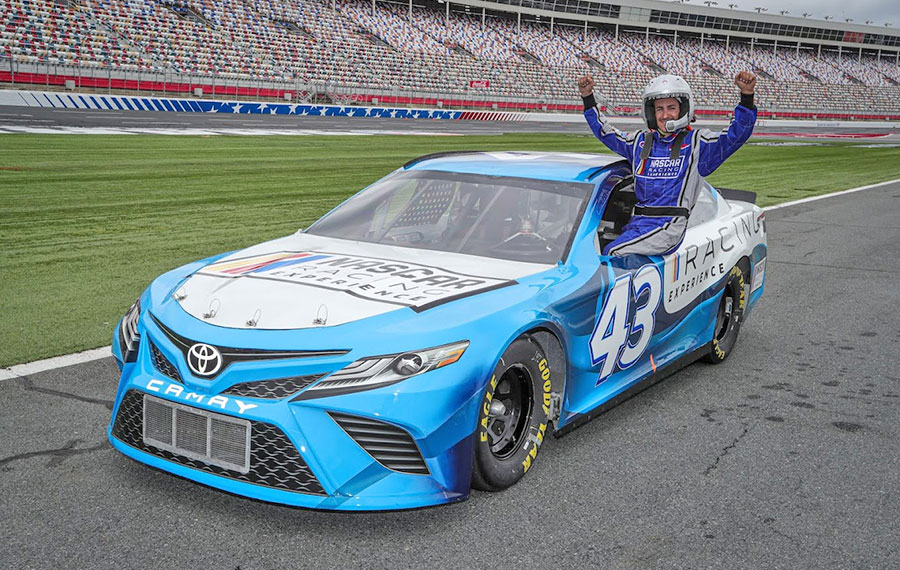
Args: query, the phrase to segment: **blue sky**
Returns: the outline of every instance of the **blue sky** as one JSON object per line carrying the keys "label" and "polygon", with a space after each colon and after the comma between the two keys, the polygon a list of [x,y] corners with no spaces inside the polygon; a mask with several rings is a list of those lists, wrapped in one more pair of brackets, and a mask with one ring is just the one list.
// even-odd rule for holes
{"label": "blue sky", "polygon": [[[803,13],[810,13],[809,20],[824,20],[825,15],[832,16],[834,21],[842,22],[847,18],[853,18],[853,24],[865,24],[865,20],[871,20],[874,26],[884,27],[884,22],[891,22],[894,32],[900,32],[900,3],[896,0],[857,0],[853,1],[841,0],[718,0],[718,8],[728,8],[728,4],[738,4],[737,10],[754,11],[755,7],[769,8],[767,14],[778,15],[781,10],[788,10],[791,16],[801,17]],[[704,4],[702,0],[690,0],[690,4],[697,5]]]}

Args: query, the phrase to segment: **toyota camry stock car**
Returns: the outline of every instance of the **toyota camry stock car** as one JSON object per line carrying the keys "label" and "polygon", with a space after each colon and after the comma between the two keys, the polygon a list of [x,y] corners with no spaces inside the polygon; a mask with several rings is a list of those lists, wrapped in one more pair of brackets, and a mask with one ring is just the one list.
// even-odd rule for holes
{"label": "toyota camry stock car", "polygon": [[721,362],[734,347],[739,328],[762,294],[767,250],[763,212],[750,201],[731,199],[706,183],[692,212],[684,244],[673,255],[606,257],[599,252],[628,222],[635,200],[629,165],[611,155],[465,152],[430,155],[412,161],[340,204],[303,232],[180,267],[157,278],[126,313],[114,333],[113,352],[122,372],[108,435],[115,449],[142,463],[215,488],[266,501],[322,509],[402,509],[464,500],[472,488],[495,491],[511,486],[530,469],[547,434],[562,434],[696,359]]}

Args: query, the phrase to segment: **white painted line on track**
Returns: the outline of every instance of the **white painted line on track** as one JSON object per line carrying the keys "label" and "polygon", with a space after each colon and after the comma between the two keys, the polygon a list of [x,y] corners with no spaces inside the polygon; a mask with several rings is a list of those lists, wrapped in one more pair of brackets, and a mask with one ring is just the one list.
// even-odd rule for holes
{"label": "white painted line on track", "polygon": [[823,195],[806,198],[762,208],[765,211],[770,211],[796,205],[820,200],[841,195],[853,193],[896,183],[900,183],[900,178],[883,182],[831,193]]}
{"label": "white painted line on track", "polygon": [[[100,359],[111,356],[111,349],[108,345],[100,348],[47,359],[0,369],[0,381],[12,379],[27,375]],[[857,192],[900,182],[900,178],[888,181],[864,186],[814,197],[807,198],[763,208],[764,211],[769,211],[828,198]]]}
{"label": "white painted line on track", "polygon": [[322,131],[310,129],[295,129],[291,128],[275,129],[269,128],[265,129],[229,128],[225,126],[207,128],[164,129],[144,127],[83,127],[69,126],[47,127],[32,127],[0,124],[0,133],[55,134],[94,135],[101,134],[124,135],[168,135],[191,136],[223,135],[234,136],[355,136],[392,135],[449,136],[464,136],[468,133],[458,132],[443,132],[412,130],[366,130],[362,129],[341,131]]}
{"label": "white painted line on track", "polygon": [[100,359],[112,356],[110,345],[99,348],[85,351],[46,359],[18,365],[7,368],[0,369],[0,381],[12,379],[24,376]]}

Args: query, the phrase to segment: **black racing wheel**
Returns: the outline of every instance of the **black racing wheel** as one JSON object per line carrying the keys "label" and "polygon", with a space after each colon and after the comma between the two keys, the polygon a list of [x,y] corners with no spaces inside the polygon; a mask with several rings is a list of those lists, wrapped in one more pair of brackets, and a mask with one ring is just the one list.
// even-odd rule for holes
{"label": "black racing wheel", "polygon": [[708,363],[717,364],[723,362],[733,349],[736,343],[746,304],[745,279],[744,271],[738,266],[734,266],[728,276],[718,308],[714,333],[709,352],[705,358]]}
{"label": "black racing wheel", "polygon": [[548,427],[548,410],[543,403],[549,400],[551,388],[551,376],[549,364],[537,343],[528,338],[520,338],[513,342],[500,358],[486,387],[479,415],[479,422],[474,435],[475,444],[472,486],[477,489],[489,491],[499,491],[512,485],[522,478],[534,462]]}

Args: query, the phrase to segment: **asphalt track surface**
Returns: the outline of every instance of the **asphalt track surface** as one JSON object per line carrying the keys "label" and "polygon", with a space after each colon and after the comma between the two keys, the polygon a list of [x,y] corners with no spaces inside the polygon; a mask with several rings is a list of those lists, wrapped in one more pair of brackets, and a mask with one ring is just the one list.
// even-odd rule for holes
{"label": "asphalt track surface", "polygon": [[[11,129],[76,129],[80,128],[103,129],[119,129],[178,130],[193,129],[232,131],[264,130],[289,131],[312,131],[304,134],[329,133],[381,134],[388,132],[405,132],[412,131],[435,134],[496,135],[507,133],[562,133],[591,135],[583,121],[569,123],[520,121],[493,122],[481,121],[456,121],[429,119],[406,119],[327,117],[209,113],[182,113],[65,109],[0,106],[0,133]],[[864,127],[855,127],[848,131],[857,134],[885,134],[889,136],[865,140],[871,143],[897,143],[900,139],[900,122],[892,129]],[[829,131],[828,127],[789,127],[792,134],[815,134]],[[757,126],[754,132],[758,135],[785,133],[785,126]],[[698,121],[697,126],[715,130],[722,129],[721,125],[710,126]],[[623,130],[633,129],[634,125],[621,125]]]}
{"label": "asphalt track surface", "polygon": [[213,569],[338,568],[748,568],[884,569],[900,567],[900,376],[895,363],[900,347],[896,260],[900,254],[900,182],[867,190],[770,211],[767,215],[770,248],[764,298],[742,329],[736,350],[722,366],[696,363],[561,439],[549,438],[530,473],[515,487],[497,494],[474,492],[467,502],[429,509],[387,513],[335,513],[295,509],[243,499],[150,469],[115,452],[105,438],[119,371],[109,358],[0,382],[0,560],[5,568],[208,568]]}

